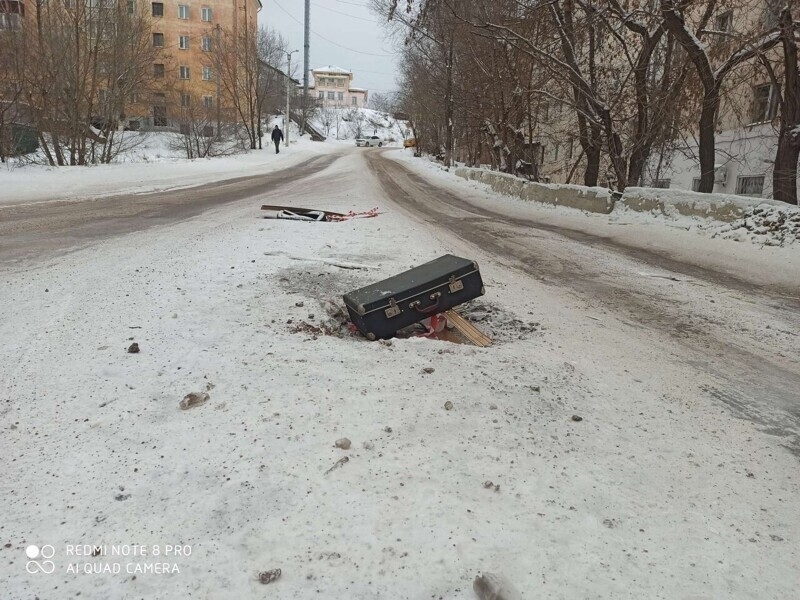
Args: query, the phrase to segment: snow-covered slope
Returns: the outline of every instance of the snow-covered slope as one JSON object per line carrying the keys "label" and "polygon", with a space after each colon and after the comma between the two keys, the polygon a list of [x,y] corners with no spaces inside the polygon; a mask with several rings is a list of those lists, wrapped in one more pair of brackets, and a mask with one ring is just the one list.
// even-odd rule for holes
{"label": "snow-covered slope", "polygon": [[386,113],[364,108],[347,108],[323,107],[317,111],[312,120],[315,127],[330,139],[337,140],[351,140],[357,137],[376,135],[389,144],[394,143],[402,143],[409,125],[404,121],[398,120]]}

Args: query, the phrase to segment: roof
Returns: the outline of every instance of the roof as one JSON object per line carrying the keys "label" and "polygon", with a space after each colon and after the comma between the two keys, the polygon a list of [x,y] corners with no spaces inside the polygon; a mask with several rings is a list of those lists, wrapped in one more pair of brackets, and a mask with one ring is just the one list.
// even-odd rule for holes
{"label": "roof", "polygon": [[349,91],[353,92],[367,92],[367,90],[363,88],[354,87],[350,86],[352,87],[349,87]]}
{"label": "roof", "polygon": [[352,73],[351,71],[334,66],[328,65],[329,66],[319,67],[311,70],[314,72],[321,72],[339,74],[344,74],[351,75]]}
{"label": "roof", "polygon": [[[281,76],[286,77],[286,75],[283,71],[264,61],[260,61],[262,66],[266,67],[275,72]],[[301,83],[296,79],[288,78],[293,82],[297,84]]]}

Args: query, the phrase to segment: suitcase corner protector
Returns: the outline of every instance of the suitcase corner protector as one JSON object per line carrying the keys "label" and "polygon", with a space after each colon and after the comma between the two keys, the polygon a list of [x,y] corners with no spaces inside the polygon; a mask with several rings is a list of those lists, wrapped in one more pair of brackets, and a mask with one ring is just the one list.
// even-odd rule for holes
{"label": "suitcase corner protector", "polygon": [[485,295],[485,288],[486,287],[482,286],[480,291],[480,295]]}
{"label": "suitcase corner protector", "polygon": [[472,261],[473,266],[476,271],[480,271],[480,269],[477,261]]}
{"label": "suitcase corner protector", "polygon": [[365,315],[366,311],[366,310],[363,304],[361,304],[356,307],[357,313],[361,316]]}
{"label": "suitcase corner protector", "polygon": [[376,336],[374,333],[370,332],[369,331],[366,335],[367,339],[371,341],[375,341],[376,340]]}

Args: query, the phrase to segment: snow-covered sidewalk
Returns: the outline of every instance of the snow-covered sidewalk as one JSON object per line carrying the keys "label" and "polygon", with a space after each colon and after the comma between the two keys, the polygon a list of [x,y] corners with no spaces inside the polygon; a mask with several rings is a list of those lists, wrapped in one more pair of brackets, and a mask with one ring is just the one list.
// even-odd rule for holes
{"label": "snow-covered sidewalk", "polygon": [[[334,152],[342,148],[334,144],[311,142],[307,136],[298,139],[295,130],[289,147],[282,146],[279,154],[275,154],[273,145],[265,138],[264,149],[231,156],[189,160],[184,158],[175,158],[175,153],[166,148],[159,150],[150,146],[141,149],[147,156],[130,157],[131,162],[119,162],[107,165],[76,167],[52,167],[41,165],[30,165],[14,168],[0,167],[0,206],[59,200],[78,200],[123,194],[156,192],[200,185],[224,179],[261,174],[290,167],[316,155]],[[164,145],[164,140],[157,138],[152,143]]]}
{"label": "snow-covered sidewalk", "polygon": [[[234,203],[182,223],[134,233],[31,267],[15,267],[4,272],[0,304],[8,308],[0,324],[0,449],[4,473],[0,490],[0,588],[11,598],[262,598],[473,598],[472,581],[480,571],[502,572],[529,598],[790,598],[798,588],[798,551],[796,460],[773,438],[694,396],[668,365],[655,375],[612,360],[622,337],[599,323],[575,321],[576,308],[547,288],[478,254],[489,294],[480,301],[483,325],[498,341],[490,350],[417,339],[373,344],[340,331],[329,310],[342,293],[449,252],[464,254],[475,250],[416,223],[387,202],[357,152],[291,189],[293,203],[343,211],[382,208],[377,218],[329,224],[260,220],[259,199]],[[53,545],[55,573],[26,573],[26,546]],[[178,403],[189,391],[209,393],[208,403],[183,411]],[[147,545],[145,557],[111,556],[114,545]],[[98,557],[68,555],[68,545],[105,546]],[[257,574],[277,567],[282,577],[265,587]],[[167,544],[190,548],[189,556],[162,556]],[[607,347],[585,344],[587,334],[607,336]],[[349,451],[333,447],[344,436],[353,442]],[[133,341],[141,346],[138,355],[125,352]],[[84,574],[113,566],[119,573]],[[163,562],[170,573],[152,573]]]}

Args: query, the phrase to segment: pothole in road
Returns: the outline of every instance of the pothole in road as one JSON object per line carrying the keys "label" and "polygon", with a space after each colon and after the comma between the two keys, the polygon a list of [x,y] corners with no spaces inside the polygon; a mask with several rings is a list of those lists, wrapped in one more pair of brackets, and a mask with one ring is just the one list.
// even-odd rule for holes
{"label": "pothole in road", "polygon": [[[326,267],[322,268],[284,269],[278,273],[278,286],[287,292],[308,298],[310,302],[300,302],[298,308],[302,308],[306,316],[289,318],[286,323],[290,332],[308,335],[315,339],[322,336],[330,336],[357,341],[367,340],[352,328],[348,314],[341,297],[343,292],[365,285],[370,279],[360,272]],[[490,301],[483,297],[456,307],[457,312],[493,340],[495,344],[524,339],[540,335],[544,328],[539,321],[521,319],[514,313]],[[403,339],[425,333],[426,329],[423,324],[415,324],[397,332],[395,337]]]}

